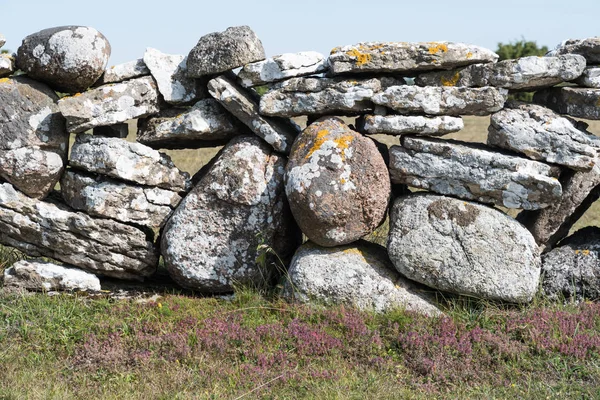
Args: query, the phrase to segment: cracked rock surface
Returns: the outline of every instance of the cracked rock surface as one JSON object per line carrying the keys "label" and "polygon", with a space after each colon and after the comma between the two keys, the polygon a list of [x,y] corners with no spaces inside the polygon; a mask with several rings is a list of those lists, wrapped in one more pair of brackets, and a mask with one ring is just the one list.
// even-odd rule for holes
{"label": "cracked rock surface", "polygon": [[600,120],[600,89],[592,88],[566,87],[558,87],[543,90],[535,93],[533,99],[534,102],[545,106],[561,114],[566,114],[570,116],[594,120]]}
{"label": "cracked rock surface", "polygon": [[327,60],[322,54],[312,51],[306,51],[308,52],[288,53],[245,65],[237,76],[242,86],[247,87],[252,87],[280,81],[295,77],[317,74],[328,71],[329,67]]}
{"label": "cracked rock surface", "polygon": [[580,39],[573,39],[567,40],[559,44],[556,48],[549,52],[548,56],[555,56],[565,54],[578,54],[584,56],[588,64],[600,64],[600,37],[590,37],[592,38]]}
{"label": "cracked rock surface", "polygon": [[365,115],[358,124],[361,131],[370,134],[388,134],[392,135],[415,134],[425,136],[441,136],[464,129],[463,121],[460,117],[442,116],[437,116],[433,117],[423,116],[389,115]]}

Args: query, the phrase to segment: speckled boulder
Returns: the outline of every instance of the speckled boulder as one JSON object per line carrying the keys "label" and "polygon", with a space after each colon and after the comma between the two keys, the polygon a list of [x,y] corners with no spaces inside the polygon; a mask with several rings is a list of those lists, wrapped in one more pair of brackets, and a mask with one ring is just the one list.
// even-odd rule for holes
{"label": "speckled boulder", "polygon": [[26,37],[17,52],[16,64],[18,68],[24,71],[33,78],[47,83],[55,89],[62,92],[74,93],[84,91],[98,80],[105,70],[111,51],[110,43],[101,33],[91,27],[73,26],[63,26],[43,30]]}
{"label": "speckled boulder", "polygon": [[286,191],[293,214],[304,234],[317,244],[328,247],[350,243],[372,232],[384,219],[390,195],[390,183],[388,171],[384,160],[373,141],[350,129],[338,118],[321,118],[306,128],[297,139],[293,146],[286,169]]}
{"label": "speckled boulder", "polygon": [[584,56],[589,65],[600,63],[600,37],[591,37],[584,39],[570,39],[562,42],[554,49],[547,54],[550,56],[555,56],[565,54],[578,54]]}
{"label": "speckled boulder", "polygon": [[408,278],[440,290],[488,299],[521,303],[531,301],[538,287],[541,261],[535,241],[530,233],[515,220],[498,210],[480,204],[432,194],[413,194],[395,200],[390,216],[390,229],[388,243],[388,251],[391,261],[399,272]]}
{"label": "speckled boulder", "polygon": [[184,199],[166,224],[162,236],[161,248],[165,263],[172,277],[184,287],[209,293],[231,292],[236,284],[262,285],[270,280],[278,272],[269,256],[263,266],[259,259],[265,250],[262,244],[271,247],[284,261],[296,249],[300,235],[286,205],[283,181],[285,159],[274,152],[266,143],[254,136],[240,136],[233,139],[200,174],[198,183]]}

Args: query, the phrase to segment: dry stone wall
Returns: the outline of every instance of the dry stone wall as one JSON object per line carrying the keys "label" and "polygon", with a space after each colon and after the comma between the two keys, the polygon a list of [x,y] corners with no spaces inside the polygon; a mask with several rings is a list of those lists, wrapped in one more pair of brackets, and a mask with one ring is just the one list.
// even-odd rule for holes
{"label": "dry stone wall", "polygon": [[[578,118],[600,120],[600,38],[569,40],[545,56],[499,61],[497,54],[487,49],[463,43],[362,43],[334,48],[328,57],[312,51],[266,58],[261,41],[249,27],[241,26],[203,36],[188,55],[170,55],[150,47],[140,58],[107,69],[110,47],[108,39],[91,27],[67,26],[43,30],[26,37],[15,55],[0,56],[0,244],[19,249],[30,256],[51,258],[55,263],[23,262],[5,270],[4,285],[34,290],[99,290],[96,276],[140,280],[155,274],[161,255],[171,276],[182,287],[206,293],[232,292],[238,285],[282,284],[284,296],[296,300],[347,304],[378,311],[401,307],[433,316],[441,312],[433,299],[438,291],[518,303],[530,302],[540,287],[547,297],[596,298],[600,292],[600,236],[594,227],[564,240],[571,226],[600,195],[599,141]],[[224,146],[193,178],[179,170],[161,149],[190,149]],[[463,130],[462,115],[491,115],[487,145],[444,139],[445,135]],[[386,222],[390,218],[387,248],[361,240]],[[534,104],[507,101],[512,91],[535,91]],[[373,139],[371,134],[400,135],[400,144],[389,148]],[[127,141],[127,121],[138,119],[137,142]],[[523,210],[516,220],[502,210],[508,208]],[[305,128],[295,122],[300,115],[309,121]],[[74,144],[68,152],[69,135],[74,135]]]}

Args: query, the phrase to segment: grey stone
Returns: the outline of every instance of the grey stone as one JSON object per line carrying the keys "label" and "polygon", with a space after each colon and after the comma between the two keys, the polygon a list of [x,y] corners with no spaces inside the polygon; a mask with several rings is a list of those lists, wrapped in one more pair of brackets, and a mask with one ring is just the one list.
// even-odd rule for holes
{"label": "grey stone", "polygon": [[58,103],[61,112],[67,120],[67,130],[72,133],[79,133],[98,126],[111,125],[125,122],[130,119],[141,118],[159,112],[159,96],[156,84],[152,77],[143,77],[119,83],[103,86],[78,95],[62,98]]}
{"label": "grey stone", "polygon": [[2,109],[0,113],[0,176],[31,197],[43,198],[52,190],[59,178],[66,160],[69,137],[65,129],[65,122],[56,105],[58,97],[48,86],[28,78],[19,76],[0,80],[0,102]]}
{"label": "grey stone", "polygon": [[321,78],[309,77],[307,78],[293,78],[276,85],[260,98],[260,114],[269,116],[292,117],[304,115],[327,115],[336,114],[355,115],[373,111],[374,105],[370,98],[390,86],[403,84],[394,78],[378,78],[354,80],[335,78]]}
{"label": "grey stone", "polygon": [[574,82],[580,86],[584,87],[595,88],[600,88],[600,66],[588,66],[584,71],[582,75],[577,79]]}
{"label": "grey stone", "polygon": [[4,286],[23,289],[31,291],[75,291],[96,292],[101,290],[100,281],[95,275],[78,269],[55,264],[47,262],[28,260],[20,260],[4,271]]}
{"label": "grey stone", "polygon": [[265,52],[261,42],[249,26],[238,26],[236,27],[231,27],[222,32],[214,32],[201,37],[197,44],[190,52],[188,56],[188,76],[195,78],[211,75],[219,74],[253,62],[260,61],[265,59]]}
{"label": "grey stone", "polygon": [[129,133],[129,125],[126,123],[120,123],[118,124],[105,126],[101,126],[93,128],[93,135],[100,136],[119,138],[126,139]]}
{"label": "grey stone", "polygon": [[580,39],[573,39],[567,40],[561,43],[553,50],[548,53],[548,56],[555,56],[565,54],[578,54],[584,56],[588,64],[600,63],[600,37],[590,37],[592,38]]}
{"label": "grey stone", "polygon": [[94,85],[95,86],[100,86],[112,83],[119,83],[127,80],[144,76],[150,75],[150,71],[142,58],[139,59],[116,65],[106,69],[102,75]]}
{"label": "grey stone", "polygon": [[330,304],[343,304],[370,311],[383,312],[399,308],[432,316],[442,315],[441,311],[419,291],[417,285],[398,274],[389,260],[385,248],[365,241],[359,241],[350,245],[331,248],[320,247],[310,242],[305,243],[296,251],[287,274],[288,278],[284,287],[284,297],[306,303],[314,301]]}
{"label": "grey stone", "polygon": [[487,299],[521,303],[531,301],[538,288],[541,262],[536,243],[530,233],[516,221],[501,211],[475,203],[431,194],[415,194],[396,199],[391,211],[388,250],[391,261],[399,272],[408,278],[440,290]]}
{"label": "grey stone", "polygon": [[377,147],[371,139],[351,130],[340,118],[321,118],[307,127],[300,135],[294,144],[286,169],[286,193],[293,214],[303,233],[312,241],[319,245],[328,247],[350,243],[374,231],[384,221],[391,191],[388,171],[386,164]]}
{"label": "grey stone", "polygon": [[185,191],[190,187],[189,174],[180,171],[172,162],[170,157],[142,144],[128,142],[122,139],[97,136],[82,134],[78,134],[72,148],[69,165],[73,167],[127,181],[149,186],[157,186],[164,189],[176,191]]}
{"label": "grey stone", "polygon": [[11,56],[7,54],[0,54],[0,78],[3,78],[10,75],[14,73],[14,58]]}
{"label": "grey stone", "polygon": [[193,107],[186,109],[178,108],[163,110],[158,115],[145,119],[138,120],[137,141],[153,148],[184,149],[190,148],[211,147],[224,144],[235,136],[246,131],[246,127],[241,124],[214,99],[199,100]]}
{"label": "grey stone", "polygon": [[61,191],[63,198],[68,205],[76,210],[82,211],[91,216],[109,218],[122,222],[147,227],[153,230],[162,227],[181,200],[180,196],[175,192],[154,187],[140,187],[126,184],[103,177],[94,177],[72,170],[67,170],[61,180]]}
{"label": "grey stone", "polygon": [[208,96],[205,86],[205,81],[198,80],[187,77],[187,57],[180,55],[173,55],[165,54],[156,49],[148,48],[145,53],[143,60],[157,83],[158,89],[167,103],[174,104],[190,104]]}
{"label": "grey stone", "polygon": [[475,88],[461,87],[430,87],[408,86],[392,86],[373,96],[372,101],[376,104],[390,108],[402,114],[419,113],[434,115],[449,115],[453,116],[464,115],[487,115],[502,109],[508,94],[507,89],[499,89],[492,87]]}
{"label": "grey stone", "polygon": [[5,45],[6,41],[6,40],[4,35],[0,33],[0,48],[1,48]]}
{"label": "grey stone", "polygon": [[258,99],[253,97],[252,93],[245,89],[228,77],[220,76],[209,81],[208,86],[209,93],[228,111],[232,114],[248,127],[251,131],[271,145],[276,150],[285,154],[289,153],[292,144],[300,129],[295,123],[288,119],[272,117],[264,117],[259,114],[259,110]]}
{"label": "grey stone", "polygon": [[449,69],[476,63],[489,62],[494,62],[498,59],[498,55],[487,49],[478,46],[460,43],[444,42],[420,42],[416,43],[398,42],[370,42],[334,48],[329,57],[332,74],[373,72],[402,73],[425,70]]}
{"label": "grey stone", "polygon": [[551,88],[536,92],[533,99],[534,102],[545,106],[561,114],[566,114],[575,117],[594,120],[600,120],[600,89],[588,88],[563,87]]}
{"label": "grey stone", "polygon": [[381,134],[400,135],[409,133],[427,136],[441,136],[464,129],[463,121],[460,117],[442,116],[431,117],[425,116],[384,115],[367,115],[358,122],[360,131],[370,134]]}
{"label": "grey stone", "polygon": [[579,230],[562,241],[560,246],[542,256],[542,294],[546,297],[553,300],[573,300],[577,301],[588,300],[598,300],[600,296],[600,228],[591,226]]}
{"label": "grey stone", "polygon": [[461,198],[499,205],[508,208],[537,209],[546,207],[560,200],[562,193],[561,185],[554,176],[558,174],[557,168],[535,161],[495,152],[488,148],[479,145],[453,141],[447,141],[431,138],[423,138],[402,136],[401,141],[402,146],[393,146],[390,150],[390,172],[392,183],[399,183]]}
{"label": "grey stone", "polygon": [[112,49],[107,39],[94,28],[78,26],[62,26],[43,30],[27,36],[23,41],[17,52],[16,64],[18,68],[24,71],[32,78],[45,82],[58,91],[70,93],[82,92],[96,82],[105,70]]}
{"label": "grey stone", "polygon": [[600,152],[600,139],[588,132],[577,129],[575,121],[565,118],[542,106],[524,103],[510,103],[508,107],[492,115],[488,135],[487,144],[521,153],[532,159],[565,166],[577,170],[589,170],[595,165],[596,159]]}
{"label": "grey stone", "polygon": [[239,73],[238,76],[241,85],[245,87],[252,87],[280,81],[295,77],[318,74],[328,71],[329,67],[328,61],[322,54],[312,51],[306,52],[288,53],[280,55],[261,61],[245,65]]}
{"label": "grey stone", "polygon": [[273,249],[284,261],[296,250],[300,236],[294,224],[285,199],[283,180],[285,159],[273,152],[271,148],[255,136],[240,136],[231,140],[204,171],[194,189],[186,196],[167,223],[163,231],[161,248],[165,263],[172,277],[182,286],[204,292],[216,293],[232,291],[236,284],[261,285],[277,274],[271,255],[267,256],[263,265],[260,260],[268,249]]}
{"label": "grey stone", "polygon": [[16,248],[33,257],[43,256],[58,260],[97,274],[118,278],[139,280],[154,273],[158,263],[158,254],[152,242],[148,241],[146,233],[135,227],[106,219],[95,219],[81,212],[75,212],[60,204],[31,199],[17,191],[9,183],[2,183],[0,187],[0,243]]}
{"label": "grey stone", "polygon": [[415,83],[420,86],[473,87],[479,87],[492,86],[515,90],[533,90],[553,86],[562,82],[574,80],[582,74],[586,65],[585,59],[578,55],[564,55],[556,57],[544,57],[532,56],[502,61],[494,64],[475,64],[457,70],[433,72],[422,74],[416,78]]}

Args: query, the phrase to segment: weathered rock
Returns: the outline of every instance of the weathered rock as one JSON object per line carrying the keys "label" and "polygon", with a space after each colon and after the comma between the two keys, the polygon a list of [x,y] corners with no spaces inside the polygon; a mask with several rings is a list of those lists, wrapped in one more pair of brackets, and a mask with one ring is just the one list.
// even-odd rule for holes
{"label": "weathered rock", "polygon": [[390,108],[402,114],[417,113],[423,113],[433,115],[487,115],[502,109],[508,94],[508,90],[489,87],[478,88],[458,87],[430,87],[408,86],[392,86],[373,96],[372,101],[376,104]]}
{"label": "weathered rock", "polygon": [[228,77],[221,76],[208,81],[208,87],[209,93],[227,110],[252,130],[252,132],[263,139],[272,146],[276,150],[285,154],[289,153],[292,144],[300,129],[297,125],[290,120],[273,117],[264,117],[259,114],[259,110],[258,99],[253,97],[252,93],[245,89]]}
{"label": "weathered rock", "polygon": [[307,127],[294,143],[286,170],[286,193],[293,214],[304,234],[312,241],[322,246],[328,247],[350,243],[370,233],[378,227],[384,219],[390,196],[390,183],[386,165],[374,142],[370,139],[350,129],[339,118],[322,118]]}
{"label": "weathered rock", "polygon": [[336,78],[321,78],[310,77],[306,78],[293,78],[276,85],[260,98],[260,114],[269,116],[292,117],[303,115],[327,115],[336,114],[355,115],[372,111],[374,107],[370,97],[390,86],[403,84],[394,78],[376,78],[360,80],[351,80]]}
{"label": "weathered rock", "polygon": [[153,148],[184,149],[192,148],[211,147],[217,145],[222,145],[238,134],[245,132],[247,128],[243,126],[214,99],[203,99],[188,109],[177,108],[164,110],[154,117],[138,120],[137,141]]}
{"label": "weathered rock", "polygon": [[165,54],[153,48],[148,48],[145,53],[143,60],[157,83],[158,89],[167,103],[174,104],[189,104],[207,96],[205,85],[205,81],[198,80],[187,77],[187,57],[180,55],[173,55]]}
{"label": "weathered rock", "polygon": [[265,60],[245,65],[239,73],[238,76],[241,85],[245,87],[252,87],[280,81],[296,77],[317,74],[325,72],[330,68],[327,60],[322,54],[312,51],[308,52],[292,53],[282,54]]}
{"label": "weathered rock", "polygon": [[67,120],[67,130],[72,133],[79,133],[98,126],[111,125],[122,123],[128,120],[147,116],[159,112],[159,96],[156,84],[151,77],[143,77],[119,83],[103,86],[78,95],[62,98],[58,103],[61,112]]}
{"label": "weathered rock", "polygon": [[237,27],[231,27],[222,32],[214,32],[201,37],[197,44],[190,52],[188,56],[188,77],[197,78],[209,75],[219,74],[253,62],[260,61],[265,59],[265,52],[261,42],[249,26],[239,26]]}
{"label": "weathered rock", "polygon": [[3,78],[10,75],[14,73],[14,61],[13,57],[7,54],[0,54],[0,78]]}
{"label": "weathered rock", "polygon": [[553,246],[566,236],[572,227],[588,209],[600,196],[600,166],[597,162],[591,171],[579,172],[567,170],[561,174],[560,182],[563,189],[563,193],[559,201],[542,210],[536,211],[524,211],[519,214],[517,219],[528,228],[544,253],[551,250]]}
{"label": "weathered rock", "polygon": [[68,170],[61,179],[61,191],[63,198],[68,205],[77,210],[83,211],[89,215],[98,217],[111,218],[118,221],[143,226],[152,229],[157,229],[163,226],[168,218],[181,200],[180,196],[175,192],[154,187],[141,187],[129,185],[103,177],[95,177],[72,170]]}
{"label": "weathered rock", "polygon": [[600,89],[567,87],[561,87],[542,90],[535,93],[533,99],[534,102],[545,106],[561,114],[566,114],[575,117],[594,120],[600,120]]}
{"label": "weathered rock", "polygon": [[111,51],[110,43],[101,33],[91,27],[71,26],[63,26],[43,30],[26,37],[17,51],[16,63],[18,68],[24,71],[32,78],[45,82],[58,91],[72,93],[82,92],[96,82],[105,70]]}
{"label": "weathered rock", "polygon": [[600,66],[591,66],[586,68],[583,73],[579,78],[574,81],[576,83],[580,86],[592,88],[600,88]]}
{"label": "weathered rock", "polygon": [[401,140],[402,146],[393,146],[390,150],[390,174],[393,183],[399,183],[461,198],[499,205],[508,208],[537,209],[546,207],[560,200],[562,190],[559,181],[553,176],[558,174],[557,169],[542,163],[495,152],[480,145],[454,141],[447,141],[431,138],[423,138],[402,136]]}
{"label": "weathered rock", "polygon": [[126,122],[113,125],[105,126],[101,126],[93,128],[93,135],[100,136],[119,138],[123,139],[128,137],[129,131],[129,126]]}
{"label": "weathered rock", "polygon": [[117,138],[112,138],[82,134],[78,134],[72,148],[69,165],[73,167],[127,181],[150,186],[157,186],[161,188],[176,191],[186,191],[190,185],[189,174],[180,171],[172,162],[170,157],[140,143],[133,143]]}
{"label": "weathered rock", "polygon": [[558,45],[555,49],[548,53],[548,56],[555,56],[565,54],[578,54],[584,56],[588,64],[600,63],[600,37],[591,37],[593,38],[581,39],[573,39],[567,40]]}
{"label": "weathered rock", "polygon": [[15,190],[12,185],[4,183],[0,185],[0,243],[16,248],[31,256],[42,256],[52,258],[98,274],[125,279],[141,279],[154,273],[158,262],[158,254],[152,242],[148,241],[145,233],[138,228],[107,219],[95,219],[85,214],[69,210],[66,206],[32,199]]}
{"label": "weathered rock", "polygon": [[287,274],[288,278],[284,287],[284,296],[291,300],[295,300],[305,303],[316,301],[328,304],[344,304],[364,310],[383,312],[399,308],[432,316],[443,314],[435,305],[419,292],[417,285],[398,274],[390,262],[385,248],[365,241],[360,241],[353,244],[340,247],[322,248],[308,241],[296,251]]}
{"label": "weathered rock", "polygon": [[6,40],[4,35],[0,33],[0,48],[2,48],[6,42]]}
{"label": "weathered rock", "polygon": [[494,62],[498,59],[498,55],[487,49],[477,46],[460,43],[442,42],[423,42],[417,43],[395,42],[371,42],[334,48],[329,57],[332,74],[374,72],[402,73],[426,70],[448,69],[477,63]]}
{"label": "weathered rock", "polygon": [[391,261],[399,272],[408,278],[440,290],[488,299],[521,303],[531,301],[538,287],[541,263],[536,243],[530,233],[516,221],[501,211],[479,204],[431,194],[414,194],[409,196],[396,199],[391,211],[388,250]]}
{"label": "weathered rock", "polygon": [[589,170],[593,167],[600,152],[600,139],[589,132],[578,129],[575,121],[560,116],[547,108],[538,105],[523,103],[510,103],[508,107],[492,115],[488,135],[487,144],[514,151],[533,159],[566,166],[576,170]]}
{"label": "weathered rock", "polygon": [[423,74],[415,79],[415,83],[420,86],[475,87],[492,86],[515,90],[533,90],[553,86],[562,82],[574,80],[582,74],[586,65],[585,59],[578,55],[564,55],[556,57],[543,57],[533,56],[501,61],[494,64],[475,64],[457,70],[434,72]]}
{"label": "weathered rock", "polygon": [[39,198],[45,197],[55,185],[61,174],[66,157],[69,137],[65,129],[65,121],[59,112],[56,103],[58,97],[48,86],[25,77],[14,77],[0,80],[0,104],[2,108],[0,115],[0,176],[28,195]]}
{"label": "weathered rock", "polygon": [[454,132],[460,131],[464,126],[462,119],[460,117],[442,116],[431,117],[423,116],[383,115],[366,115],[363,119],[359,120],[358,125],[359,130],[369,134],[381,134],[400,135],[409,133],[427,136],[442,136]]}
{"label": "weathered rock", "polygon": [[20,260],[4,271],[4,286],[9,287],[18,288],[33,291],[79,291],[96,292],[101,290],[100,281],[95,275],[81,270],[47,262],[27,260]]}
{"label": "weathered rock", "polygon": [[106,69],[94,86],[100,86],[112,83],[118,83],[127,80],[144,76],[150,75],[150,71],[142,59],[139,59],[116,65]]}
{"label": "weathered rock", "polygon": [[259,259],[263,251],[262,245],[270,246],[284,260],[296,249],[300,235],[294,225],[285,198],[283,180],[285,159],[273,152],[270,147],[255,136],[241,136],[233,139],[217,156],[202,176],[195,188],[185,197],[164,228],[161,248],[169,273],[182,286],[196,290],[215,293],[232,291],[235,284],[252,284],[257,285],[267,282],[276,272],[268,256],[266,265],[262,265]]}

